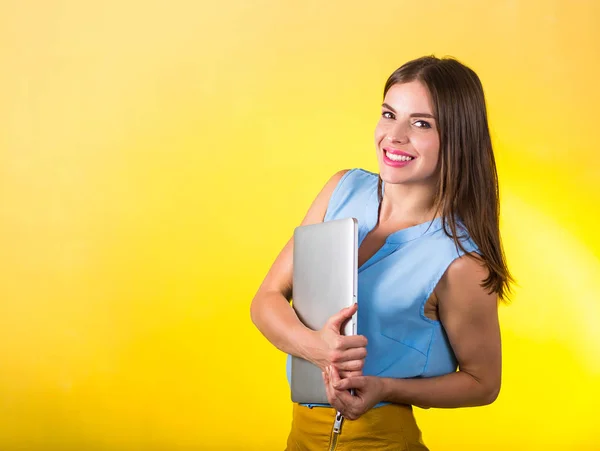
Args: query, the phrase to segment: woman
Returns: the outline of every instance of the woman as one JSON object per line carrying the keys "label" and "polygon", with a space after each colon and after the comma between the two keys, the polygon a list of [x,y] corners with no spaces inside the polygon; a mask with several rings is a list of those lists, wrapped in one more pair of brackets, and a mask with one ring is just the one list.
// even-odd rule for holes
{"label": "woman", "polygon": [[[338,172],[328,181],[307,212],[303,225],[352,216],[359,221],[359,257],[358,305],[338,313],[319,331],[308,330],[298,319],[289,303],[291,297],[293,241],[289,241],[276,259],[253,300],[251,309],[252,321],[272,344],[284,352],[307,359],[321,368],[330,406],[324,407],[294,405],[292,429],[288,439],[288,449],[363,449],[426,450],[412,412],[412,406],[450,408],[491,404],[499,394],[501,375],[501,343],[497,308],[498,300],[506,299],[512,279],[505,262],[499,232],[498,184],[482,86],[476,73],[456,60],[423,57],[402,65],[386,81],[381,117],[374,132],[379,175],[360,169]],[[346,337],[340,335],[340,327],[358,309],[358,335]]]}

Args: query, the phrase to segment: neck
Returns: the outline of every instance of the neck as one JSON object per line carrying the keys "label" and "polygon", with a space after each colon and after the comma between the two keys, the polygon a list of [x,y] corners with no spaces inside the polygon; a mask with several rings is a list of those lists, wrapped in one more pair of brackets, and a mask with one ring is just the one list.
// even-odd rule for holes
{"label": "neck", "polygon": [[385,183],[383,200],[380,212],[380,221],[384,222],[388,221],[418,224],[430,221],[435,217],[435,209],[434,200],[435,192],[433,187],[426,185],[417,185],[391,184]]}

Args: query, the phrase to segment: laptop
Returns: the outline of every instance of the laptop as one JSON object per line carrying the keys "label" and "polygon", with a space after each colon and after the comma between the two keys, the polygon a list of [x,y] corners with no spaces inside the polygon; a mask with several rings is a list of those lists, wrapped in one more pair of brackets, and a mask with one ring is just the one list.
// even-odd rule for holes
{"label": "laptop", "polygon": [[[356,302],[357,289],[358,233],[358,221],[354,218],[345,218],[320,223],[296,227],[294,231],[293,278],[292,305],[297,315],[304,325],[313,330],[320,330],[331,316]],[[296,403],[319,404],[328,402],[320,368],[310,362],[298,357],[291,356],[291,400]],[[356,314],[344,325],[342,335],[352,335],[356,333],[357,324]]]}

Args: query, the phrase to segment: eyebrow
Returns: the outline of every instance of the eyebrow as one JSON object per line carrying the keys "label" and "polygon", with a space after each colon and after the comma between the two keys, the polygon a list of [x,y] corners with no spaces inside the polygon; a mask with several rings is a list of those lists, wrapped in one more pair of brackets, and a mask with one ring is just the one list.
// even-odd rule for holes
{"label": "eyebrow", "polygon": [[[425,117],[435,119],[435,116],[431,115],[433,114],[425,113],[413,113],[409,115],[411,116],[409,117]],[[394,113],[396,113],[396,112],[389,104],[385,103],[383,103],[382,106],[383,107],[390,110]]]}

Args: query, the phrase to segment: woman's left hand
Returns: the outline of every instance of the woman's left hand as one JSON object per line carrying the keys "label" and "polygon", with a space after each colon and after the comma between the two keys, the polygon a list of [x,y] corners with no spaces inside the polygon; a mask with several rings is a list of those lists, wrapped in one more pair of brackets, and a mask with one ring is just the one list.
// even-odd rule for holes
{"label": "woman's left hand", "polygon": [[[382,401],[384,394],[383,380],[375,376],[358,376],[341,379],[338,372],[333,366],[329,366],[323,374],[328,399],[329,403],[345,417],[350,420],[356,420],[375,405]],[[354,396],[348,391],[354,388]]]}

